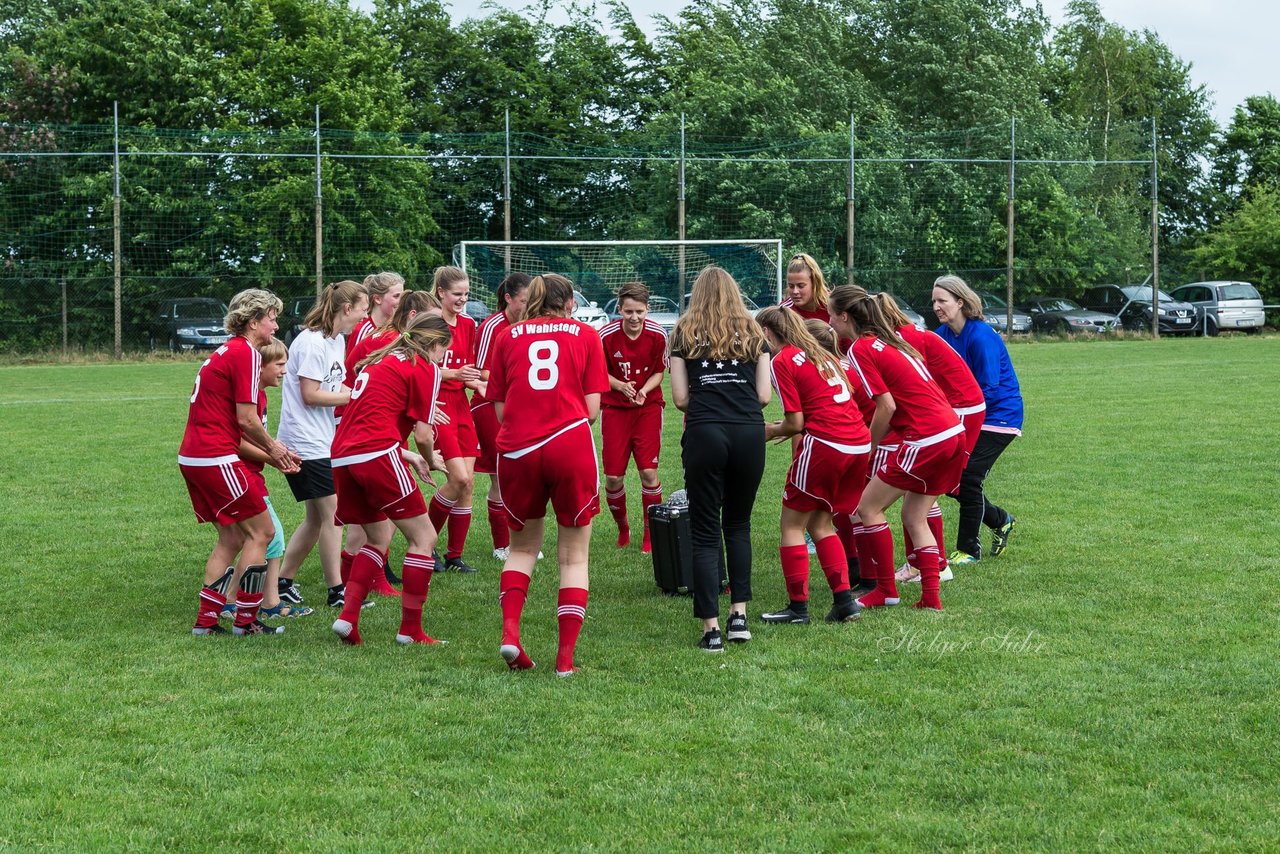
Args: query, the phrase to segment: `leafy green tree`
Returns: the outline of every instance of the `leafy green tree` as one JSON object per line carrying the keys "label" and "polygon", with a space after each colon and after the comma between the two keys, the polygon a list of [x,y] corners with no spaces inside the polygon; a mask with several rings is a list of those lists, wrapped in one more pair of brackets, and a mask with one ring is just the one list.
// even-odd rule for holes
{"label": "leafy green tree", "polygon": [[1191,262],[1213,278],[1234,278],[1252,282],[1258,287],[1267,303],[1276,303],[1280,298],[1280,228],[1280,185],[1261,181],[1246,192],[1238,208],[1213,227],[1190,253]]}

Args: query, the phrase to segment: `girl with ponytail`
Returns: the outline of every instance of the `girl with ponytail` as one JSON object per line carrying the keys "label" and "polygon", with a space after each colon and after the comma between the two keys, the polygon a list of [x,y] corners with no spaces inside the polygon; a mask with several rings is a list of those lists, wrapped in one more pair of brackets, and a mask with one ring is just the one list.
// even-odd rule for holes
{"label": "girl with ponytail", "polygon": [[780,306],[762,309],[756,316],[772,351],[771,374],[785,413],[784,420],[765,425],[765,440],[781,440],[791,436],[800,436],[782,498],[780,558],[789,599],[787,607],[760,615],[764,623],[809,624],[808,599],[809,559],[804,537],[806,529],[813,540],[821,566],[833,595],[833,605],[826,617],[827,622],[854,621],[860,613],[850,594],[847,554],[832,524],[833,515],[855,512],[864,485],[871,446],[868,429],[861,417],[849,379],[840,363],[812,336],[799,315]]}
{"label": "girl with ponytail", "polygon": [[854,340],[848,354],[864,391],[877,405],[870,426],[871,442],[880,443],[892,428],[901,439],[898,446],[876,470],[857,507],[863,528],[857,537],[863,572],[875,574],[876,589],[854,601],[863,608],[896,605],[899,601],[895,576],[893,539],[885,518],[886,509],[903,497],[902,523],[914,546],[907,559],[920,573],[923,594],[916,607],[942,610],[939,594],[940,548],[928,526],[928,513],[939,495],[956,489],[965,460],[964,428],[924,364],[919,352],[902,338],[876,298],[857,285],[844,285],[833,290],[829,304],[830,322],[837,334]]}
{"label": "girl with ponytail", "polygon": [[[431,556],[438,534],[428,518],[425,500],[410,471],[431,482],[430,468],[444,469],[433,449],[432,417],[440,385],[439,363],[450,340],[450,329],[439,315],[419,313],[381,347],[359,362],[348,408],[334,438],[332,462],[337,495],[334,517],[340,524],[361,525],[365,542],[352,561],[342,612],[331,628],[346,644],[362,644],[358,621],[365,597],[384,572],[386,556],[394,529],[399,529],[408,543],[403,567],[402,622],[394,640],[402,645],[437,643],[422,629],[422,612],[435,566]],[[412,433],[419,452],[408,451],[406,440]]]}
{"label": "girl with ponytail", "polygon": [[304,320],[305,329],[292,341],[283,385],[278,439],[298,451],[303,461],[300,472],[285,475],[295,499],[305,505],[305,516],[288,541],[279,580],[280,597],[297,606],[303,603],[294,581],[305,558],[317,547],[331,606],[341,605],[343,590],[340,568],[341,529],[333,524],[335,497],[330,459],[337,415],[335,409],[346,404],[351,393],[344,383],[345,338],[367,316],[368,298],[364,287],[356,281],[341,281],[327,285]]}
{"label": "girl with ponytail", "polygon": [[609,389],[602,343],[595,329],[571,318],[575,299],[572,283],[563,276],[548,274],[531,279],[525,318],[500,330],[493,344],[486,397],[493,402],[500,426],[496,441],[498,474],[511,537],[510,552],[499,581],[502,631],[499,654],[511,670],[524,670],[535,666],[520,642],[522,615],[543,534],[548,501],[556,514],[559,574],[557,676],[571,676],[579,671],[573,657],[588,601],[588,567],[592,520],[599,511],[599,473],[591,424],[598,418],[601,394]]}

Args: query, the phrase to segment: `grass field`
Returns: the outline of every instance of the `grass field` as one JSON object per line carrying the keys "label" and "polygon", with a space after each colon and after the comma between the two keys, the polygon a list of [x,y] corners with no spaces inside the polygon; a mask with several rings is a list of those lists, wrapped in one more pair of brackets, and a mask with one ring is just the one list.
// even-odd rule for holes
{"label": "grass field", "polygon": [[[690,602],[656,595],[649,563],[635,549],[617,552],[607,512],[594,532],[592,596],[578,653],[585,673],[569,681],[553,678],[555,563],[544,561],[525,612],[525,639],[539,670],[510,675],[498,657],[497,573],[481,512],[471,534],[479,574],[437,576],[428,603],[427,628],[449,646],[405,649],[393,644],[399,609],[383,601],[362,618],[365,647],[343,648],[331,634],[325,607],[275,638],[196,638],[188,634],[212,529],[195,525],[175,459],[196,362],[0,368],[3,575],[10,591],[0,606],[0,848],[128,848],[769,850],[906,849],[1273,849],[1280,834],[1276,652],[1280,541],[1275,520],[1280,337],[1208,340],[1022,344],[1011,348],[1028,404],[1027,430],[998,463],[988,488],[1020,521],[1010,549],[943,586],[944,614],[897,607],[845,626],[769,627],[752,622],[755,641],[716,657],[698,652]],[[788,461],[774,447],[755,515],[757,613],[786,599],[777,560],[777,500]],[[662,476],[667,491],[679,486],[678,425],[670,411]],[[267,475],[287,528],[301,517],[278,472]],[[303,569],[303,590],[319,605],[322,586],[314,557]],[[814,566],[814,608],[826,612],[825,584]],[[945,502],[949,537],[956,507]]]}

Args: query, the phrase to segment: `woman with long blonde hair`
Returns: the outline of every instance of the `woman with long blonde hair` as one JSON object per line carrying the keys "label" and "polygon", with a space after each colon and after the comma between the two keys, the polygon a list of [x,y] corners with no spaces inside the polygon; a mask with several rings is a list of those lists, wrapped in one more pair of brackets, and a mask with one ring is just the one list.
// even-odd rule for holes
{"label": "woman with long blonde hair", "polygon": [[747,312],[735,279],[722,268],[709,266],[694,281],[688,309],[677,322],[670,339],[670,372],[673,403],[686,414],[682,450],[692,535],[694,614],[704,622],[699,648],[711,653],[724,652],[724,640],[719,627],[719,568],[723,542],[732,596],[726,634],[729,641],[745,642],[752,638],[747,624],[746,605],[751,599],[751,513],[764,468],[764,424],[761,411],[771,398],[769,362],[762,330]]}

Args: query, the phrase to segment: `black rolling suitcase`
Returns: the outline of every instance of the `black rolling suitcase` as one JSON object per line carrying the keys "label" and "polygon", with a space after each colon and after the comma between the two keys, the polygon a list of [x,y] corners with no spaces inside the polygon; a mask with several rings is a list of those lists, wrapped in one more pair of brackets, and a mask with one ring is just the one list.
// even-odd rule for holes
{"label": "black rolling suitcase", "polygon": [[668,503],[652,505],[648,508],[651,545],[655,584],[667,595],[673,596],[687,594],[691,585],[692,563],[692,551],[690,527],[687,506],[673,506]]}
{"label": "black rolling suitcase", "polygon": [[[691,532],[687,504],[683,499],[683,490],[678,490],[666,503],[651,505],[648,509],[648,514],[655,584],[668,596],[690,595],[692,583],[692,555]],[[722,591],[728,582],[723,550],[720,555],[720,584]]]}

